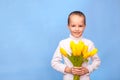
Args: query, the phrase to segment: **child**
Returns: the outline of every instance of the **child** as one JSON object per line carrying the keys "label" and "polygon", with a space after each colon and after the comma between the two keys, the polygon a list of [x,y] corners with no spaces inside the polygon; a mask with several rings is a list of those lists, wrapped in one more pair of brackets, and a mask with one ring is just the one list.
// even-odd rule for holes
{"label": "child", "polygon": [[[68,58],[64,57],[60,52],[60,47],[64,48],[67,52],[68,53],[72,52],[71,51],[70,46],[70,41],[73,41],[77,43],[81,40],[88,46],[88,49],[89,51],[95,48],[93,42],[83,37],[82,36],[83,33],[86,27],[86,18],[84,14],[82,12],[78,11],[73,11],[75,12],[71,12],[68,17],[68,28],[70,32],[70,34],[69,38],[62,40],[60,42],[57,48],[51,61],[51,66],[56,70],[64,74],[63,80],[73,80],[73,75],[78,75],[80,76],[80,80],[90,80],[90,73],[94,71],[96,69],[97,69],[100,64],[101,61],[100,60],[97,54],[96,54],[90,58],[89,57],[88,62],[84,62],[82,65],[82,67],[73,67],[72,63],[70,62]],[[92,60],[92,62],[90,65],[90,60]],[[64,60],[64,63],[61,61]]]}

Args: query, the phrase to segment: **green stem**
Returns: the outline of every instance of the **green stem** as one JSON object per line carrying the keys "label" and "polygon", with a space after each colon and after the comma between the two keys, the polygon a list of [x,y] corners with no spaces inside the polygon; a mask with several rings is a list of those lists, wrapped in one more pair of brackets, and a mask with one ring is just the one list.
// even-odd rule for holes
{"label": "green stem", "polygon": [[80,76],[76,75],[75,74],[73,80],[80,80]]}

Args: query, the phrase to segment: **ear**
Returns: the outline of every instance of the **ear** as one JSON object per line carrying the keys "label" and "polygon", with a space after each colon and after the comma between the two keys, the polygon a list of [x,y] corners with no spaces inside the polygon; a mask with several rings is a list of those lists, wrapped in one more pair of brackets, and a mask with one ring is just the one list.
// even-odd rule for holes
{"label": "ear", "polygon": [[69,29],[69,25],[67,25],[68,30]]}
{"label": "ear", "polygon": [[86,25],[83,26],[86,28]]}
{"label": "ear", "polygon": [[86,29],[86,24],[85,27]]}
{"label": "ear", "polygon": [[86,28],[86,24],[84,27],[84,32]]}

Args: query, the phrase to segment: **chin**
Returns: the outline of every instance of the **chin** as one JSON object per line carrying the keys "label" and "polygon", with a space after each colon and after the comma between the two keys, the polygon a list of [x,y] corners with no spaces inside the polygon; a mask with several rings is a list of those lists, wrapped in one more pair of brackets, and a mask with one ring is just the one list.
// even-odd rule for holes
{"label": "chin", "polygon": [[76,36],[74,37],[79,38],[81,36]]}

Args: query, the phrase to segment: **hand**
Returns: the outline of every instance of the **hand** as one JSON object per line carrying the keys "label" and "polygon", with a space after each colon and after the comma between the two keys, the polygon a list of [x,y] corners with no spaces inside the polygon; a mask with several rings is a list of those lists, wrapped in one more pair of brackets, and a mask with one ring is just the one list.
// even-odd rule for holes
{"label": "hand", "polygon": [[84,67],[73,67],[71,70],[72,74],[81,76],[86,74],[89,73],[88,69]]}

